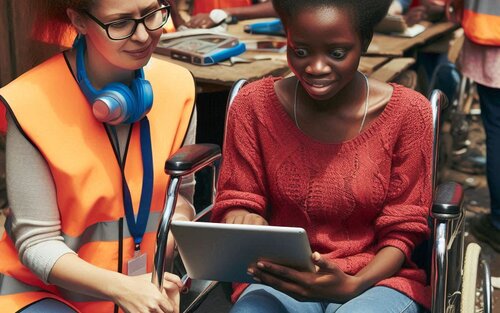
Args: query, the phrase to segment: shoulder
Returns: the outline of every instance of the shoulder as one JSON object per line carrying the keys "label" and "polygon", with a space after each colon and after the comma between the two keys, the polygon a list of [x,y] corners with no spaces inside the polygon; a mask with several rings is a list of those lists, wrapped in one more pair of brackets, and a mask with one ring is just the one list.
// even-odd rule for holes
{"label": "shoulder", "polygon": [[248,83],[241,88],[228,108],[228,124],[238,125],[238,129],[242,125],[246,125],[248,131],[254,132],[263,125],[267,125],[267,127],[275,121],[276,113],[275,106],[276,108],[276,95],[274,89],[274,83],[277,78],[267,77],[256,81]]}
{"label": "shoulder", "polygon": [[[63,54],[61,53],[54,56],[47,60],[24,73],[8,84],[0,89],[0,92],[5,92],[13,88],[23,88],[27,84],[38,84],[38,82],[45,82],[50,79],[56,79],[62,75],[56,73],[61,73],[68,70],[68,65],[64,58]],[[29,92],[35,91],[34,89]]]}
{"label": "shoulder", "polygon": [[400,85],[396,84],[391,84],[393,87],[393,94],[390,101],[397,107],[397,112],[401,115],[403,119],[409,121],[417,119],[421,120],[431,121],[432,117],[432,112],[430,103],[428,99],[422,94],[416,91]]}
{"label": "shoulder", "polygon": [[63,88],[71,83],[72,77],[70,73],[68,65],[62,53],[47,60],[24,73],[8,84],[0,89],[0,103],[9,107],[32,107],[34,103],[40,107],[48,101],[40,101],[52,95],[61,95],[61,88],[65,93],[68,88]]}
{"label": "shoulder", "polygon": [[155,94],[161,90],[169,93],[171,97],[175,94],[184,92],[194,98],[195,86],[194,78],[191,72],[187,69],[183,67],[165,60],[153,57],[152,57],[148,63],[144,68],[145,78],[152,83],[153,86],[158,86],[155,90]]}
{"label": "shoulder", "polygon": [[264,98],[268,97],[274,93],[274,84],[277,79],[272,77],[267,77],[246,84],[242,88],[238,94],[238,97],[243,97],[247,98],[250,97],[251,99],[260,98]]}
{"label": "shoulder", "polygon": [[159,58],[152,57],[148,63],[144,68],[145,75],[146,79],[150,80],[159,79],[164,84],[171,84],[175,85],[184,84],[194,85],[194,79],[192,73],[187,69],[181,66]]}
{"label": "shoulder", "polygon": [[277,78],[268,77],[252,82],[245,84],[237,94],[231,106],[231,110],[240,111],[242,110],[247,111],[259,111],[263,109],[268,105],[271,100],[275,98],[274,83]]}
{"label": "shoulder", "polygon": [[[403,147],[400,147],[404,150],[410,149],[413,143],[419,142],[419,145],[428,146],[426,145],[432,141],[432,109],[429,101],[425,96],[418,92],[408,88],[399,85],[393,84],[394,90],[392,99],[391,99],[393,111],[395,114],[399,131],[395,133]],[[396,127],[396,125],[391,126]]]}

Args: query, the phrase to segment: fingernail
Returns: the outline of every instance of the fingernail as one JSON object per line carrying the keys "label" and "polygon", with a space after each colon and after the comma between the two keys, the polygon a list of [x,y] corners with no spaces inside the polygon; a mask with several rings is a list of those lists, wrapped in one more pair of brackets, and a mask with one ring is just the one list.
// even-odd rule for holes
{"label": "fingernail", "polygon": [[264,264],[260,262],[258,262],[257,265],[257,267],[262,268],[264,268]]}
{"label": "fingernail", "polygon": [[247,268],[247,273],[248,275],[253,276],[254,274],[254,270],[250,268],[248,270]]}
{"label": "fingernail", "polygon": [[254,276],[253,279],[258,282],[261,282],[261,280],[257,277]]}

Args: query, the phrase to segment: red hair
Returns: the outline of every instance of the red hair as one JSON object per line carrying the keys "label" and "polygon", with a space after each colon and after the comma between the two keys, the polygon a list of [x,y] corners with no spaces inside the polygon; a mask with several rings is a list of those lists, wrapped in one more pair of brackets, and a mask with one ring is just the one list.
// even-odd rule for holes
{"label": "red hair", "polygon": [[66,10],[70,8],[77,11],[89,10],[94,4],[96,0],[38,0],[33,2],[33,7],[36,13],[32,32],[32,36],[34,40],[42,41],[47,43],[66,46],[70,43],[70,45],[76,35],[76,31],[72,25],[70,20],[67,15]]}

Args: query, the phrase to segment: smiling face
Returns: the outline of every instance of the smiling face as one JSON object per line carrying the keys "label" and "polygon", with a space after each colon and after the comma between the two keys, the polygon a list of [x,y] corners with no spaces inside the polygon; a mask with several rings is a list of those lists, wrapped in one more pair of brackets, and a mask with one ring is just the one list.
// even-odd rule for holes
{"label": "smiling face", "polygon": [[[79,31],[86,36],[89,58],[94,64],[98,64],[101,70],[135,70],[144,66],[149,60],[160,38],[162,32],[161,28],[154,31],[148,31],[142,23],[138,25],[134,34],[129,38],[121,40],[112,40],[107,36],[106,31],[88,16],[82,15],[83,23],[83,28]],[[156,0],[130,0],[126,1],[118,0],[99,0],[92,8],[89,12],[104,24],[126,18],[139,18],[160,7],[160,3]]]}
{"label": "smiling face", "polygon": [[285,21],[288,42],[287,55],[289,66],[311,98],[321,101],[330,99],[351,82],[355,75],[358,67],[362,50],[362,43],[359,33],[354,29],[349,12],[334,7],[318,6],[304,9]]}

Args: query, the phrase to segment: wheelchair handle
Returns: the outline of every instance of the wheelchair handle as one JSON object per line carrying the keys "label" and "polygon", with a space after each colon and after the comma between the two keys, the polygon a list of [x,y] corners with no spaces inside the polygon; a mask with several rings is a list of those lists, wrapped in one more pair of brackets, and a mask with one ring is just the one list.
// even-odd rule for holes
{"label": "wheelchair handle", "polygon": [[152,277],[152,283],[161,290],[163,283],[163,279],[165,268],[167,240],[171,221],[174,213],[181,181],[182,177],[193,173],[207,166],[213,166],[214,162],[221,158],[221,151],[220,147],[214,144],[198,144],[185,146],[180,149],[166,161],[165,168],[165,172],[171,176],[167,190],[164,209],[162,213],[161,219],[157,230],[156,247],[154,258]]}
{"label": "wheelchair handle", "polygon": [[195,144],[182,147],[165,162],[165,172],[171,176],[185,176],[195,172],[209,165],[221,157],[221,150],[219,146],[214,144]]}
{"label": "wheelchair handle", "polygon": [[430,97],[429,96],[433,118],[432,122],[433,124],[433,137],[434,139],[432,147],[432,162],[431,166],[432,174],[432,191],[434,192],[436,187],[437,181],[437,168],[439,152],[439,147],[438,140],[440,132],[440,125],[441,113],[448,105],[448,101],[446,95],[441,91],[436,89],[432,91]]}

